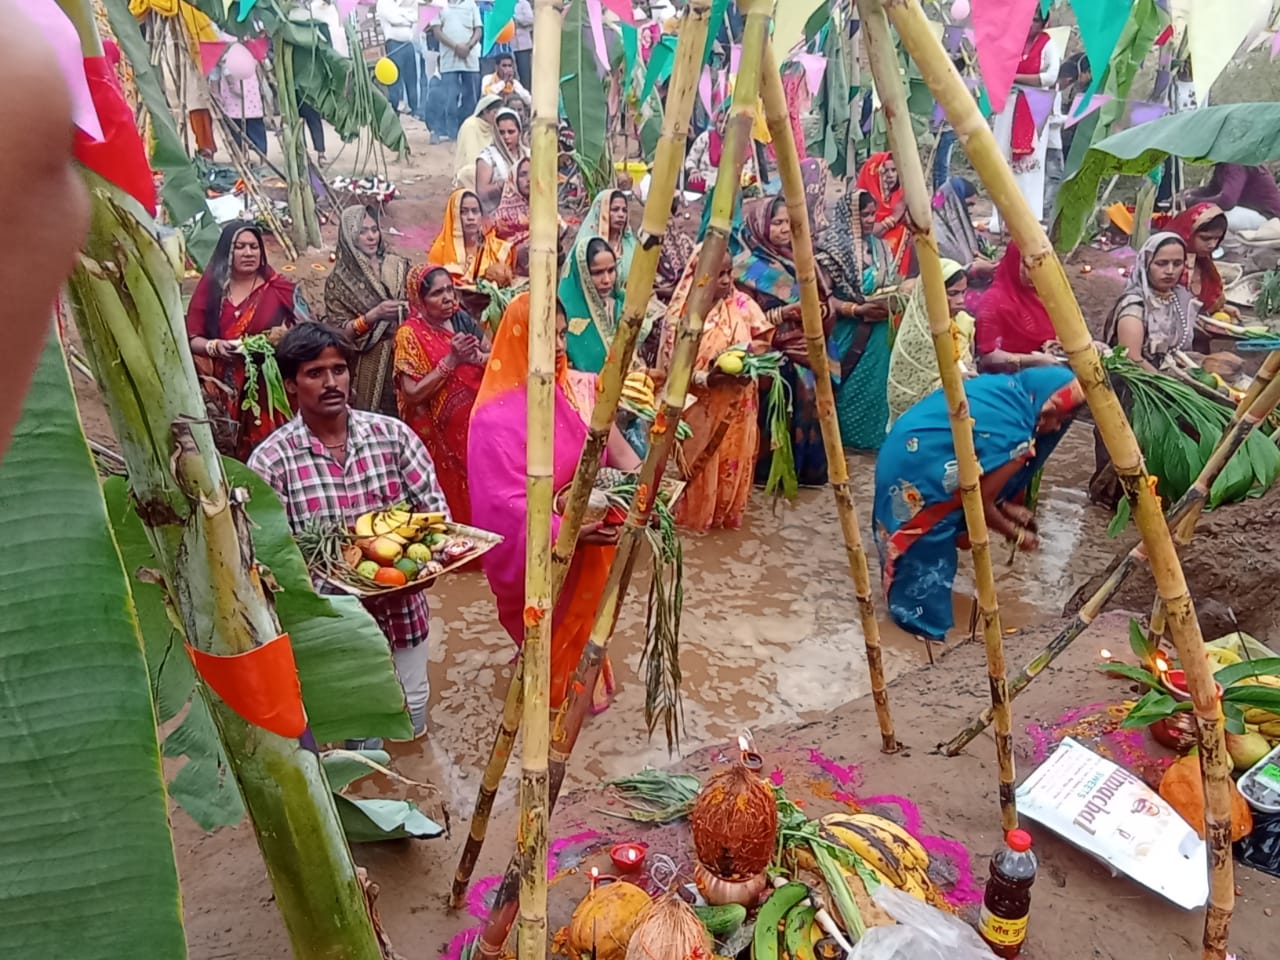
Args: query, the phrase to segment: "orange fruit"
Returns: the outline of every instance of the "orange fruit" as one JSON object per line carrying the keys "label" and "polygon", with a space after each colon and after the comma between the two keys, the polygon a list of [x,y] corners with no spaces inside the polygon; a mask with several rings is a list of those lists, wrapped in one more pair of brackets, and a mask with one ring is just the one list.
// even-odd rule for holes
{"label": "orange fruit", "polygon": [[376,582],[390,586],[399,586],[407,583],[407,578],[405,574],[394,567],[380,567],[373,578]]}

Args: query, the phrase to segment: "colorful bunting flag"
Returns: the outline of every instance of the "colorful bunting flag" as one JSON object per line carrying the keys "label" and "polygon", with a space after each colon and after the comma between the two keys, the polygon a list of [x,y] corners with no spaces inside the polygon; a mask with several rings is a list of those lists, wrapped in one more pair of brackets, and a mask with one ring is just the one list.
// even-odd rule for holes
{"label": "colorful bunting flag", "polygon": [[1212,3],[1200,0],[1190,6],[1186,35],[1190,51],[1193,77],[1197,102],[1207,104],[1210,89],[1243,44],[1268,27],[1270,20],[1272,0],[1233,0],[1229,3]]}
{"label": "colorful bunting flag", "polygon": [[[516,4],[516,0],[494,0],[493,4],[483,17],[482,55],[488,55],[495,43],[498,35],[513,19]],[[420,10],[420,23],[422,16],[422,11],[435,9],[438,16],[438,9],[427,5]]]}
{"label": "colorful bunting flag", "polygon": [[207,77],[219,63],[229,44],[223,41],[217,42],[200,42],[199,47],[202,74]]}
{"label": "colorful bunting flag", "polygon": [[423,4],[419,9],[417,29],[420,32],[424,31],[428,25],[435,21],[438,17],[440,12],[440,8],[427,4]]}
{"label": "colorful bunting flag", "polygon": [[1003,109],[1011,91],[1017,65],[1022,58],[1023,50],[1038,0],[972,0],[972,18],[977,56],[991,108],[998,113]]}
{"label": "colorful bunting flag", "polygon": [[104,56],[83,58],[83,74],[87,82],[93,110],[100,125],[100,136],[95,138],[81,130],[76,130],[73,149],[75,157],[82,165],[131,195],[154,216],[157,208],[154,179],[143,143],[135,123],[133,112],[122,93],[114,69]]}
{"label": "colorful bunting flag", "polygon": [[1056,94],[1056,90],[1025,87],[1022,91],[1025,97],[1038,133],[1042,130],[1047,119],[1052,110]]}
{"label": "colorful bunting flag", "polygon": [[242,23],[248,18],[256,3],[256,0],[238,0],[238,6],[236,18],[237,22]]}
{"label": "colorful bunting flag", "polygon": [[1109,63],[1121,34],[1130,17],[1133,0],[1071,0],[1071,5],[1077,17],[1081,38],[1091,64],[1098,65],[1094,71],[1090,85],[1084,95],[1086,104],[1099,88],[1107,72],[1101,66]]}
{"label": "colorful bunting flag", "polygon": [[15,9],[28,18],[40,33],[53,51],[56,68],[65,83],[71,100],[73,124],[94,140],[103,140],[103,130],[95,110],[86,74],[80,41],[75,26],[53,0],[29,0]]}
{"label": "colorful bunting flag", "polygon": [[600,75],[603,76],[609,72],[608,54],[603,22],[603,10],[601,0],[582,0],[586,5],[588,22],[592,37],[592,45],[595,55]]}
{"label": "colorful bunting flag", "polygon": [[623,23],[634,27],[636,24],[633,7],[630,0],[603,0],[604,7],[617,16]]}

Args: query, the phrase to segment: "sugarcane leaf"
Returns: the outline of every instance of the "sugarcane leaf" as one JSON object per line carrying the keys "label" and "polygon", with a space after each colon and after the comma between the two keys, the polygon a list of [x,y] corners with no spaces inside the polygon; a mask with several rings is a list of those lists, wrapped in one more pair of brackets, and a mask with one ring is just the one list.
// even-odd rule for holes
{"label": "sugarcane leaf", "polygon": [[1178,703],[1167,693],[1154,689],[1148,691],[1131,709],[1121,724],[1123,729],[1135,729],[1147,726],[1159,720],[1166,719],[1177,711]]}
{"label": "sugarcane leaf", "polygon": [[0,820],[4,825],[0,865],[0,956],[115,960],[141,957],[176,960],[186,956],[178,882],[147,670],[125,570],[111,534],[95,467],[80,425],[70,379],[57,335],[49,336],[0,471],[0,525],[6,546],[0,557]]}
{"label": "sugarcane leaf", "polygon": [[[561,37],[561,75],[571,75],[562,81],[561,88],[566,118],[575,135],[575,151],[582,155],[584,169],[600,170],[607,159],[608,101],[604,83],[597,71],[595,56],[586,35],[585,1],[581,0],[570,5],[565,13]],[[647,97],[647,90],[641,97]]]}
{"label": "sugarcane leaf", "polygon": [[411,801],[379,798],[351,798],[335,793],[334,799],[345,834],[351,842],[374,842],[403,839],[432,839],[444,835],[444,828],[426,816]]}
{"label": "sugarcane leaf", "polygon": [[1268,710],[1275,712],[1280,711],[1280,688],[1257,685],[1247,685],[1237,683],[1224,691],[1222,700],[1233,702],[1244,708],[1254,708]]}
{"label": "sugarcane leaf", "polygon": [[1148,671],[1131,665],[1115,663],[1099,665],[1099,669],[1110,675],[1122,677],[1135,681],[1151,689],[1158,689],[1161,685],[1160,680]]}
{"label": "sugarcane leaf", "polygon": [[1214,675],[1214,680],[1225,688],[1233,685],[1243,679],[1261,676],[1280,676],[1280,658],[1270,657],[1253,660],[1246,660],[1220,668]]}
{"label": "sugarcane leaf", "polygon": [[1149,636],[1136,619],[1130,618],[1128,628],[1129,643],[1132,651],[1141,662],[1150,662],[1156,650],[1156,644]]}
{"label": "sugarcane leaf", "polygon": [[1243,709],[1235,703],[1225,702],[1223,708],[1226,732],[1241,735],[1245,733],[1246,729]]}

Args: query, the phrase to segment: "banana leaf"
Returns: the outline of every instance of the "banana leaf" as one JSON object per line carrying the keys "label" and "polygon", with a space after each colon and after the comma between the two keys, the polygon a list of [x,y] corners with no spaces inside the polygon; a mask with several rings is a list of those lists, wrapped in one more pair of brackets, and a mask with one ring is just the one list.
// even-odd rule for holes
{"label": "banana leaf", "polygon": [[[311,730],[319,742],[368,737],[408,737],[412,731],[385,637],[373,619],[354,597],[321,597],[313,591],[301,556],[291,536],[282,505],[273,490],[241,463],[224,459],[230,485],[249,489],[248,513],[253,525],[255,557],[270,571],[281,590],[274,596],[281,626],[290,635]],[[201,697],[193,696],[197,677],[165,609],[161,587],[137,578],[137,571],[155,565],[149,543],[128,499],[123,478],[109,478],[105,486],[111,521],[128,569],[134,573],[134,590],[160,724],[173,720],[190,703],[189,711],[164,741],[165,756],[187,758],[170,785],[171,795],[201,827],[207,830],[238,823],[245,812],[213,724]]]}
{"label": "banana leaf", "polygon": [[0,523],[7,549],[0,553],[0,716],[0,820],[5,826],[0,855],[0,956],[119,960],[124,957],[180,960],[186,956],[181,904],[147,672],[125,571],[111,534],[94,464],[80,425],[66,363],[57,337],[50,335],[0,472]]}
{"label": "banana leaf", "polygon": [[1233,163],[1252,165],[1280,159],[1280,102],[1251,102],[1209,107],[1172,115],[1116,133],[1092,145],[1075,174],[1063,182],[1059,197],[1059,227],[1056,242],[1059,250],[1070,250],[1078,244],[1095,207],[1099,182],[1113,175],[1146,176],[1172,154],[1194,164]]}
{"label": "banana leaf", "polygon": [[376,771],[370,764],[386,765],[390,755],[383,751],[354,751],[338,750],[322,754],[321,759],[327,779],[334,794],[339,816],[348,839],[353,842],[373,842],[398,839],[433,839],[445,834],[445,828],[426,816],[411,801],[381,798],[351,798],[338,792],[357,780]]}
{"label": "banana leaf", "polygon": [[[582,156],[585,166],[601,170],[609,160],[607,136],[608,118],[607,96],[603,80],[598,76],[596,60],[585,33],[586,21],[584,0],[570,4],[564,16],[561,40],[562,101],[567,121],[575,134],[575,149]],[[647,90],[640,99],[647,97]]]}
{"label": "banana leaf", "polygon": [[149,47],[128,7],[128,0],[104,0],[108,20],[124,56],[133,68],[135,84],[150,119],[153,138],[149,157],[152,168],[164,175],[161,196],[172,223],[184,229],[187,254],[198,269],[203,270],[212,254],[220,233],[220,227],[209,210],[202,181],[180,138],[158,71],[151,63]]}

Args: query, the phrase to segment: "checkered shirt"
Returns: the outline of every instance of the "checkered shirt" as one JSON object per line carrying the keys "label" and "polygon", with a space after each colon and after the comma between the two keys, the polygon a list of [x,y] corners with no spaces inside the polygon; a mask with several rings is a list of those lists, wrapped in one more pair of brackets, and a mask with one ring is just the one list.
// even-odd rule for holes
{"label": "checkered shirt", "polygon": [[[252,454],[247,465],[277,491],[284,505],[291,528],[296,534],[311,517],[350,525],[362,514],[404,502],[414,511],[448,512],[428,451],[409,426],[396,419],[351,408],[349,414],[346,462],[340,465],[298,416],[272,433]],[[367,606],[394,647],[413,647],[426,640],[429,632],[429,610],[424,591],[408,597],[368,602]]]}

